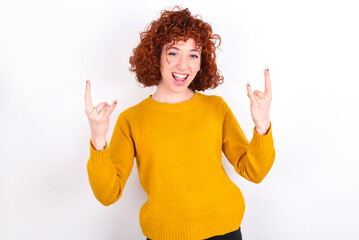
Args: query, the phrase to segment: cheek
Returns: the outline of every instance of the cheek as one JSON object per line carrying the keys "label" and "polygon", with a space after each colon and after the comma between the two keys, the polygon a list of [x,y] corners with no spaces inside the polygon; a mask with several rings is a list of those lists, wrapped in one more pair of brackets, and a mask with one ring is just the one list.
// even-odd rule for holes
{"label": "cheek", "polygon": [[169,69],[170,64],[167,63],[165,59],[164,61],[161,61],[160,64],[160,69],[161,73],[168,71],[168,67]]}
{"label": "cheek", "polygon": [[197,63],[193,63],[192,66],[193,71],[196,73],[200,70],[200,62],[195,62]]}
{"label": "cheek", "polygon": [[168,57],[167,60],[165,57],[161,59],[160,64],[160,69],[167,70],[171,69],[172,67],[176,65],[176,64],[175,60],[172,59]]}

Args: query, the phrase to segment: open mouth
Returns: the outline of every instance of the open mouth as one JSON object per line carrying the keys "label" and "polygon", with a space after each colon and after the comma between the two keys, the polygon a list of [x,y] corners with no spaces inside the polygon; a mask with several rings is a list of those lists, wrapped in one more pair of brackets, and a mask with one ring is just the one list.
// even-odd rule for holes
{"label": "open mouth", "polygon": [[179,82],[183,82],[187,79],[189,75],[187,74],[184,75],[180,74],[172,73],[173,78],[177,81]]}

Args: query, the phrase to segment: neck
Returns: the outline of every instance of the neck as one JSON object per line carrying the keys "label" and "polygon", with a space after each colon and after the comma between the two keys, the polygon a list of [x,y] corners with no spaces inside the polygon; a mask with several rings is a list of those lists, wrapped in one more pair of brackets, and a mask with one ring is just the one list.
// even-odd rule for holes
{"label": "neck", "polygon": [[168,103],[178,103],[186,101],[190,99],[194,96],[195,92],[192,90],[188,88],[186,91],[178,92],[161,91],[161,89],[157,88],[156,92],[151,96],[151,98],[159,102]]}

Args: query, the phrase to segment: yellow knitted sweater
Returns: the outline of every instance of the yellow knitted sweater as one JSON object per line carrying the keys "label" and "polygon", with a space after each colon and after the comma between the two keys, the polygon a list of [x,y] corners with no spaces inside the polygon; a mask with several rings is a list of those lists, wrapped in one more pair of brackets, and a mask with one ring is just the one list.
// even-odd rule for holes
{"label": "yellow knitted sweater", "polygon": [[248,141],[230,108],[222,97],[195,92],[194,96],[185,102],[177,103],[161,103],[151,98],[152,95],[135,105],[124,110],[118,117],[109,145],[103,151],[96,151],[93,147],[90,139],[90,157],[88,161],[87,168],[90,184],[96,198],[104,205],[109,205],[116,202],[121,196],[127,180],[132,170],[135,158],[140,182],[149,199],[140,208],[139,217],[140,225],[143,233],[146,237],[156,240],[178,240],[182,239],[191,240],[203,239],[237,230],[240,226],[245,209],[244,199],[240,190],[229,178],[222,165],[222,151],[237,173],[251,182],[260,183],[269,171],[275,159],[275,152],[272,135],[272,124],[266,136],[257,134],[254,127],[252,142]]}

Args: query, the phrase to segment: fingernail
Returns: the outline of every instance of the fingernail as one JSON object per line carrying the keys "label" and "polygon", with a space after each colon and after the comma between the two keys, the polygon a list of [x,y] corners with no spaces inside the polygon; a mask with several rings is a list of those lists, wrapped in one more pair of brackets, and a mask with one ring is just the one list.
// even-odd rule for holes
{"label": "fingernail", "polygon": [[268,73],[269,69],[269,68],[267,68],[266,70]]}
{"label": "fingernail", "polygon": [[248,84],[247,82],[247,86],[250,86],[249,82]]}
{"label": "fingernail", "polygon": [[115,104],[117,104],[117,101],[114,101]]}
{"label": "fingernail", "polygon": [[87,85],[88,81],[88,79],[86,82]]}

